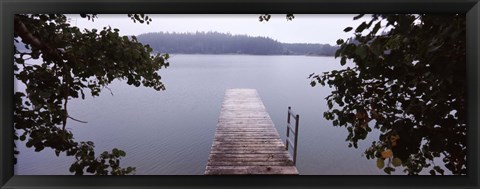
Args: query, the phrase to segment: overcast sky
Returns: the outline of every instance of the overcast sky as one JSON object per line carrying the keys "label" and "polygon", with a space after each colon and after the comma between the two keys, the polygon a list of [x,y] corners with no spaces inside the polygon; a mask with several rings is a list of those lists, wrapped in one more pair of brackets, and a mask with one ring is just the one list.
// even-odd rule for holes
{"label": "overcast sky", "polygon": [[72,20],[72,24],[80,28],[94,28],[101,29],[105,26],[109,26],[120,29],[121,35],[137,35],[150,32],[192,32],[201,31],[205,32],[212,31],[235,34],[244,34],[252,36],[260,36],[269,37],[280,42],[291,43],[318,43],[335,45],[337,39],[341,38],[345,39],[352,36],[352,31],[348,33],[343,32],[343,29],[349,26],[355,27],[359,25],[362,21],[369,20],[369,15],[359,20],[353,20],[354,15],[339,14],[331,15],[321,14],[317,15],[295,14],[295,18],[291,21],[287,21],[284,14],[275,15],[267,22],[259,22],[257,14],[229,15],[204,15],[186,14],[182,15],[166,14],[150,14],[153,20],[149,25],[145,24],[135,23],[125,15],[98,15],[94,22],[89,21],[77,15],[68,15]]}

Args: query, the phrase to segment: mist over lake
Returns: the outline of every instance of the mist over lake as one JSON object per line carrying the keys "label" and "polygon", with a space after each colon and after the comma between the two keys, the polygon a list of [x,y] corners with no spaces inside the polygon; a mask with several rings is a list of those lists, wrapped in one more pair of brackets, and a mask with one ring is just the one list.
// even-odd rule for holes
{"label": "mist over lake", "polygon": [[[331,57],[239,55],[187,55],[173,54],[170,59],[171,65],[168,69],[163,69],[159,72],[166,87],[165,91],[158,92],[150,88],[129,86],[125,81],[116,81],[98,97],[87,96],[86,100],[76,99],[69,102],[69,114],[76,119],[89,122],[85,124],[70,120],[67,126],[73,133],[77,141],[91,141],[95,143],[97,154],[116,147],[123,150],[128,154],[121,160],[121,166],[136,166],[136,175],[202,175],[204,172],[218,120],[221,106],[226,89],[235,88],[251,88],[257,90],[283,141],[285,141],[287,110],[288,105],[300,116],[299,139],[297,161],[298,172],[302,175],[384,174],[382,170],[376,168],[375,161],[369,160],[361,156],[365,148],[369,146],[372,140],[361,141],[358,149],[350,148],[345,140],[348,133],[345,128],[333,127],[331,122],[323,119],[323,113],[326,109],[325,98],[331,90],[327,87],[311,87],[308,77],[313,72],[319,74],[323,72],[341,68],[338,60]],[[19,175],[70,175],[69,168],[74,159],[63,154],[57,157],[51,149],[46,149],[41,152],[35,152],[22,143],[17,145],[20,153],[14,172]],[[370,139],[377,139],[377,135],[371,133]]]}

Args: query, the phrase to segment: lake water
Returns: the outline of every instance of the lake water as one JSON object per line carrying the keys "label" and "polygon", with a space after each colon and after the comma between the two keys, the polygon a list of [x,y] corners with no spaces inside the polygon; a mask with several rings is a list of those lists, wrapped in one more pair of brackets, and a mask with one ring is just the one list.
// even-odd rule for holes
{"label": "lake water", "polygon": [[[383,170],[376,169],[376,161],[367,159],[361,156],[366,148],[370,146],[370,141],[361,142],[358,149],[348,148],[345,140],[347,133],[345,128],[333,127],[331,123],[323,118],[323,113],[326,109],[326,102],[324,98],[331,92],[328,87],[311,87],[308,77],[312,72],[319,73],[340,68],[339,61],[331,57],[287,56],[220,55],[172,55],[170,67],[159,72],[166,87],[165,91],[158,92],[150,88],[129,86],[126,82],[116,81],[110,87],[113,97],[107,89],[98,97],[89,97],[85,100],[73,100],[69,102],[69,112],[74,118],[89,122],[85,124],[69,120],[68,125],[77,141],[91,141],[95,143],[97,154],[115,147],[124,150],[128,155],[120,161],[122,166],[136,166],[136,175],[200,175],[204,172],[214,135],[223,97],[227,88],[252,88],[257,90],[281,137],[285,142],[287,107],[291,106],[294,111],[300,115],[297,163],[297,167],[301,175],[361,175],[384,174]],[[15,170],[17,175],[69,175],[68,168],[75,158],[63,156],[56,157],[52,150],[46,149],[39,153],[27,148],[22,144],[18,144],[20,152]]]}

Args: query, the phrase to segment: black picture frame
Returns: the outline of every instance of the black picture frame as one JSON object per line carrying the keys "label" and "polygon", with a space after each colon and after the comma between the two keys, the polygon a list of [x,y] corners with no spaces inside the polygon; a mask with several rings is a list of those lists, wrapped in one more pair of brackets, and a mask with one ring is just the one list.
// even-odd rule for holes
{"label": "black picture frame", "polygon": [[[134,188],[265,188],[418,188],[479,188],[479,166],[476,160],[480,159],[478,122],[479,124],[479,79],[480,9],[479,0],[245,0],[241,1],[237,0],[2,0],[0,4],[1,22],[0,36],[1,48],[0,55],[2,62],[0,66],[0,140],[0,188]],[[13,91],[14,87],[13,76],[13,57],[9,55],[13,50],[13,15],[21,13],[86,13],[109,14],[130,13],[201,14],[205,13],[214,14],[238,14],[242,13],[265,14],[285,14],[292,13],[297,14],[308,13],[329,14],[336,13],[340,14],[375,13],[465,13],[467,17],[467,87],[468,113],[467,121],[468,127],[468,141],[467,166],[468,174],[464,176],[316,176],[24,176],[14,175],[13,154]]]}

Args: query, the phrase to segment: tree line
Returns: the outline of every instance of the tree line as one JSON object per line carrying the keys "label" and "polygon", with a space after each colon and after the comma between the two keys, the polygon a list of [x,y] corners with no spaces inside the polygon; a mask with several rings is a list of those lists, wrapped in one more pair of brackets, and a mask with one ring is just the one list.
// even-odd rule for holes
{"label": "tree line", "polygon": [[187,54],[242,54],[265,55],[302,55],[325,56],[334,56],[335,52],[338,48],[338,46],[332,46],[328,44],[296,43],[282,43],[268,37],[256,37],[245,35],[233,35],[228,33],[210,32],[180,33],[174,32],[156,32],[152,33],[147,33],[136,36],[140,42],[150,45],[155,51],[160,52]]}

